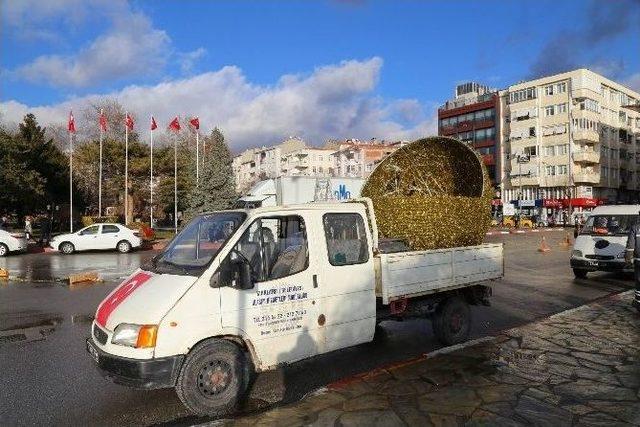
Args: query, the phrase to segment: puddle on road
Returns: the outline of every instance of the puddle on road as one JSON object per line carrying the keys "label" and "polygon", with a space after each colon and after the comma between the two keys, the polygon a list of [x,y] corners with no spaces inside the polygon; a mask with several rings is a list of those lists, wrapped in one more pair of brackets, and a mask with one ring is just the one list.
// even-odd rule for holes
{"label": "puddle on road", "polygon": [[[28,311],[24,311],[0,315],[0,346],[4,345],[22,343],[42,340],[56,331],[57,327],[65,321],[64,316],[48,313],[36,313]],[[92,322],[95,317],[91,314],[76,314],[71,316],[71,324],[78,325],[83,327]]]}

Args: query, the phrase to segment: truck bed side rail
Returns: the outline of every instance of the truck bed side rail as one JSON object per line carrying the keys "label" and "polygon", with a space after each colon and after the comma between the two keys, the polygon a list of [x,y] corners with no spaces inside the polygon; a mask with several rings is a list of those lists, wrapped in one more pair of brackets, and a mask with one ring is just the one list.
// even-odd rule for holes
{"label": "truck bed side rail", "polygon": [[404,252],[385,254],[379,254],[378,278],[381,282],[376,284],[376,290],[377,296],[382,298],[383,304],[388,304],[392,301],[403,298],[410,298],[474,285],[483,282],[501,279],[504,275],[503,244],[482,244],[484,245],[433,250]]}

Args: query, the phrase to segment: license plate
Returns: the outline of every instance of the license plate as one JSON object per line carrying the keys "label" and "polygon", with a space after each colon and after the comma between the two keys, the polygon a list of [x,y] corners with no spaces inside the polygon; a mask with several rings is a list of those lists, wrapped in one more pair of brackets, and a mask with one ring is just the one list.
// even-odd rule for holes
{"label": "license plate", "polygon": [[87,343],[87,350],[90,355],[95,362],[98,363],[99,361],[99,355],[97,350],[88,340]]}
{"label": "license plate", "polygon": [[589,261],[589,265],[592,266],[597,267],[598,265],[598,261]]}

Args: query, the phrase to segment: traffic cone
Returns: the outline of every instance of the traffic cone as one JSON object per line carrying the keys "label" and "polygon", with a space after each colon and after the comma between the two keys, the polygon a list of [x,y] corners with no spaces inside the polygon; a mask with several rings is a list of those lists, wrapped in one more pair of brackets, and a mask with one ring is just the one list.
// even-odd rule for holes
{"label": "traffic cone", "polygon": [[561,246],[567,248],[572,246],[573,244],[571,240],[568,232],[567,232],[565,237],[560,243],[559,241],[559,246]]}
{"label": "traffic cone", "polygon": [[551,249],[547,243],[546,240],[545,236],[543,236],[541,242],[541,243],[538,249],[538,252],[543,252],[541,253],[549,252]]}

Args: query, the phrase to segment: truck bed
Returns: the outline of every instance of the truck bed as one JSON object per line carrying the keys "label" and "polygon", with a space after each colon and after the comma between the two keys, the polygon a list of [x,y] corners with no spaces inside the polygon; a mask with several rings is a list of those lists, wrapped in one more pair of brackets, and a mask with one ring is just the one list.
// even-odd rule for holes
{"label": "truck bed", "polygon": [[503,251],[503,244],[482,244],[484,245],[432,250],[389,253],[376,255],[376,296],[382,299],[383,304],[388,304],[392,301],[404,298],[411,298],[474,285],[483,282],[499,279],[504,276]]}

